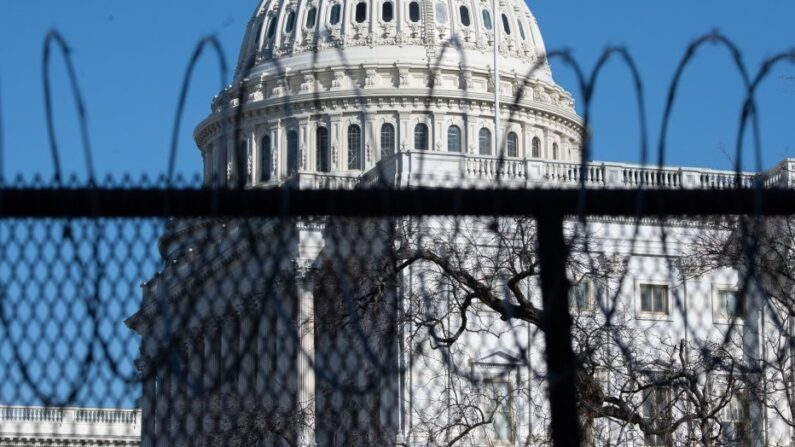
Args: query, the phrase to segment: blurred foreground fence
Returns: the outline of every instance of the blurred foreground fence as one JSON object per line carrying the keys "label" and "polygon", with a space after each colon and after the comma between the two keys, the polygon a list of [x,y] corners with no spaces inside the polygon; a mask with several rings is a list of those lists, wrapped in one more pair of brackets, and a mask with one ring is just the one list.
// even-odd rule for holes
{"label": "blurred foreground fence", "polygon": [[[142,445],[576,445],[580,443],[658,445],[750,445],[791,437],[793,422],[795,275],[795,190],[750,188],[725,190],[563,189],[530,190],[386,189],[329,190],[87,189],[6,188],[0,191],[0,275],[2,287],[2,401],[55,407],[85,401],[100,406],[141,406]],[[46,426],[54,416],[42,411],[21,420]],[[22,417],[9,408],[0,418]]]}
{"label": "blurred foreground fence", "polygon": [[[209,169],[204,184],[235,183],[235,188],[190,188],[171,181],[181,112],[177,113],[168,180],[162,183],[124,181],[102,187],[95,180],[85,121],[81,120],[90,186],[63,185],[53,127],[49,86],[45,93],[56,184],[3,185],[0,194],[0,405],[0,424],[13,435],[0,434],[0,447],[25,445],[41,433],[61,432],[77,443],[82,435],[115,445],[172,446],[360,446],[791,445],[795,431],[795,159],[762,173],[724,172],[664,168],[666,128],[682,71],[702,43],[722,43],[737,60],[748,94],[740,119],[737,154],[740,161],[747,123],[761,158],[754,92],[776,63],[795,60],[793,51],[768,59],[754,78],[748,75],[733,44],[713,33],[691,44],[671,86],[658,153],[659,167],[591,163],[590,141],[585,130],[580,163],[492,153],[473,153],[393,149],[360,175],[298,170],[298,151],[279,183],[246,185],[248,145],[219,164],[223,182],[214,182]],[[584,101],[582,129],[589,130],[590,100],[599,71],[612,55],[628,63],[638,93],[642,161],[648,159],[641,83],[631,59],[624,49],[607,49],[588,80],[567,52],[548,53],[576,69]],[[245,89],[229,86],[214,104],[223,121],[241,118]],[[239,139],[238,125],[221,132],[219,148]],[[85,117],[71,63],[66,57],[81,119]],[[421,93],[432,99],[436,83],[431,75]],[[64,40],[52,34],[47,37],[69,55]],[[527,80],[513,93],[519,105]],[[361,128],[351,139],[361,149]],[[184,106],[188,77],[179,102]],[[533,71],[548,61],[540,57]]]}

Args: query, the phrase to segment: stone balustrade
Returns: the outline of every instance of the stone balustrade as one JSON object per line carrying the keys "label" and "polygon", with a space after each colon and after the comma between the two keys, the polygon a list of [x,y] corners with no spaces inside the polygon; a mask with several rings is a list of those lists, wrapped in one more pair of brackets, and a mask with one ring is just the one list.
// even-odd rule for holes
{"label": "stone balustrade", "polygon": [[71,440],[83,442],[79,445],[90,445],[91,440],[101,441],[105,445],[133,446],[139,445],[141,433],[141,410],[113,409],[71,408],[8,406],[0,406],[0,444],[11,443],[21,439],[54,442],[61,442],[57,445],[70,445]]}
{"label": "stone balustrade", "polygon": [[654,165],[596,162],[588,163],[583,169],[578,163],[524,159],[503,159],[487,156],[438,152],[409,151],[400,153],[383,161],[362,176],[363,183],[370,185],[447,187],[451,186],[474,187],[498,186],[509,187],[578,187],[581,183],[590,188],[609,188],[726,189],[735,188],[738,181],[743,188],[753,187],[758,181],[764,188],[795,187],[795,159],[786,159],[767,171],[756,173],[725,171],[708,169],[665,166],[661,169]]}

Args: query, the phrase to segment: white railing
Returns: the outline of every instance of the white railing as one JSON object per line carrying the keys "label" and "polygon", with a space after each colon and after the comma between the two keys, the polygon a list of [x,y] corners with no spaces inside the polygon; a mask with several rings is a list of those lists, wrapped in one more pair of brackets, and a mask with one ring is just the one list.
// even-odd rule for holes
{"label": "white railing", "polygon": [[137,425],[140,418],[140,410],[71,408],[70,407],[60,408],[14,406],[0,406],[0,422],[49,422],[63,424],[71,423]]}
{"label": "white railing", "polygon": [[86,440],[100,439],[104,441],[115,440],[125,445],[136,445],[140,438],[141,428],[141,410],[84,408],[75,408],[67,407],[61,408],[10,406],[0,406],[0,439],[44,439],[53,440],[77,437]]}
{"label": "white railing", "polygon": [[734,189],[739,179],[740,187],[747,188],[754,187],[759,181],[763,187],[795,187],[795,159],[787,159],[761,174],[744,172],[738,176],[731,170],[723,171],[699,168],[675,167],[665,167],[661,169],[654,165],[642,165],[621,163],[593,162],[582,168],[579,163],[541,160],[505,159],[480,155],[439,152],[413,152],[399,153],[363,175],[364,181],[368,185],[376,183],[380,176],[376,169],[389,173],[400,172],[395,178],[411,179],[411,186],[449,186],[480,187],[496,182],[504,186],[513,187],[580,186],[581,181],[589,188],[629,188],[698,189]]}
{"label": "white railing", "polygon": [[578,185],[581,181],[584,172],[585,184],[591,186],[603,186],[605,183],[605,170],[603,165],[587,165],[584,171],[579,164],[573,163],[548,162],[543,164],[543,178],[553,183],[559,184]]}
{"label": "white railing", "polygon": [[506,158],[502,159],[494,157],[475,155],[470,155],[465,158],[465,169],[467,177],[475,177],[495,179],[526,179],[527,175],[526,164],[524,160],[510,159]]}

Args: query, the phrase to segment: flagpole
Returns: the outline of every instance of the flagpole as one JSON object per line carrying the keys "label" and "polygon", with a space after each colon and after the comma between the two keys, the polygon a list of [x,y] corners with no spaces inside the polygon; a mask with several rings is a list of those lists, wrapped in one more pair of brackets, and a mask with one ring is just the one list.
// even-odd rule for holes
{"label": "flagpole", "polygon": [[500,149],[500,136],[499,138],[500,130],[500,102],[499,97],[500,93],[499,78],[499,70],[498,61],[499,55],[498,51],[499,33],[499,19],[500,15],[498,9],[498,0],[492,0],[493,21],[492,21],[494,33],[493,54],[494,84],[494,112],[495,110],[494,121],[495,128],[494,135],[494,146],[496,153],[502,156]]}

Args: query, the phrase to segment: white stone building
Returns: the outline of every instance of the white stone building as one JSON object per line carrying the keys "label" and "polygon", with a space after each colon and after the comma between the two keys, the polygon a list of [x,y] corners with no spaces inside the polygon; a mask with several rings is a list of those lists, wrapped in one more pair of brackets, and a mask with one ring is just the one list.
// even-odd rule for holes
{"label": "white stone building", "polygon": [[[544,445],[548,434],[542,335],[532,317],[506,322],[493,306],[468,306],[463,314],[474,320],[450,349],[441,341],[463,318],[450,310],[460,306],[463,280],[440,270],[440,262],[419,262],[397,272],[373,298],[380,307],[347,312],[358,292],[376,286],[373,268],[384,266],[397,241],[383,236],[383,222],[359,226],[320,219],[229,221],[203,220],[175,223],[160,244],[166,267],[145,286],[143,307],[127,323],[142,336],[143,410],[143,447],[181,445]],[[352,188],[357,186],[576,187],[580,182],[582,120],[576,114],[572,96],[554,83],[537,22],[523,1],[501,0],[496,15],[489,2],[478,0],[262,0],[248,25],[234,82],[213,101],[211,115],[195,129],[208,184],[244,183],[247,188]],[[669,370],[695,371],[693,389],[717,389],[732,378],[725,365],[690,366],[702,348],[718,343],[740,363],[767,356],[765,333],[776,334],[756,299],[747,299],[740,328],[728,324],[745,276],[732,269],[717,269],[689,278],[680,265],[707,226],[704,222],[591,219],[587,227],[588,251],[579,254],[583,268],[571,270],[580,335],[592,328],[601,338],[576,342],[594,344],[591,379],[628,409],[608,400],[604,402],[641,420],[600,416],[585,435],[602,445],[681,445],[701,429],[694,418],[668,434],[644,434],[639,424],[671,423],[698,405],[682,389],[654,384],[653,378]],[[751,445],[790,445],[794,435],[780,390],[752,400],[740,389],[711,407],[716,439]],[[732,188],[736,182],[734,172],[593,162],[584,173],[587,187]],[[413,221],[434,246],[476,251],[483,259],[499,259],[499,241],[478,219],[440,220]],[[511,285],[510,276],[480,275],[491,295],[527,298],[528,308],[541,302],[534,275]],[[759,180],[767,187],[795,187],[795,160],[785,160],[764,173],[741,175],[743,187]],[[457,271],[491,271],[468,254]],[[608,309],[622,333],[609,335],[603,325]],[[499,143],[495,142],[495,93],[499,93]],[[614,260],[621,272],[598,276]],[[493,76],[496,26],[499,76]],[[785,381],[765,372],[758,380],[776,383]],[[569,235],[583,230],[571,222]]]}

